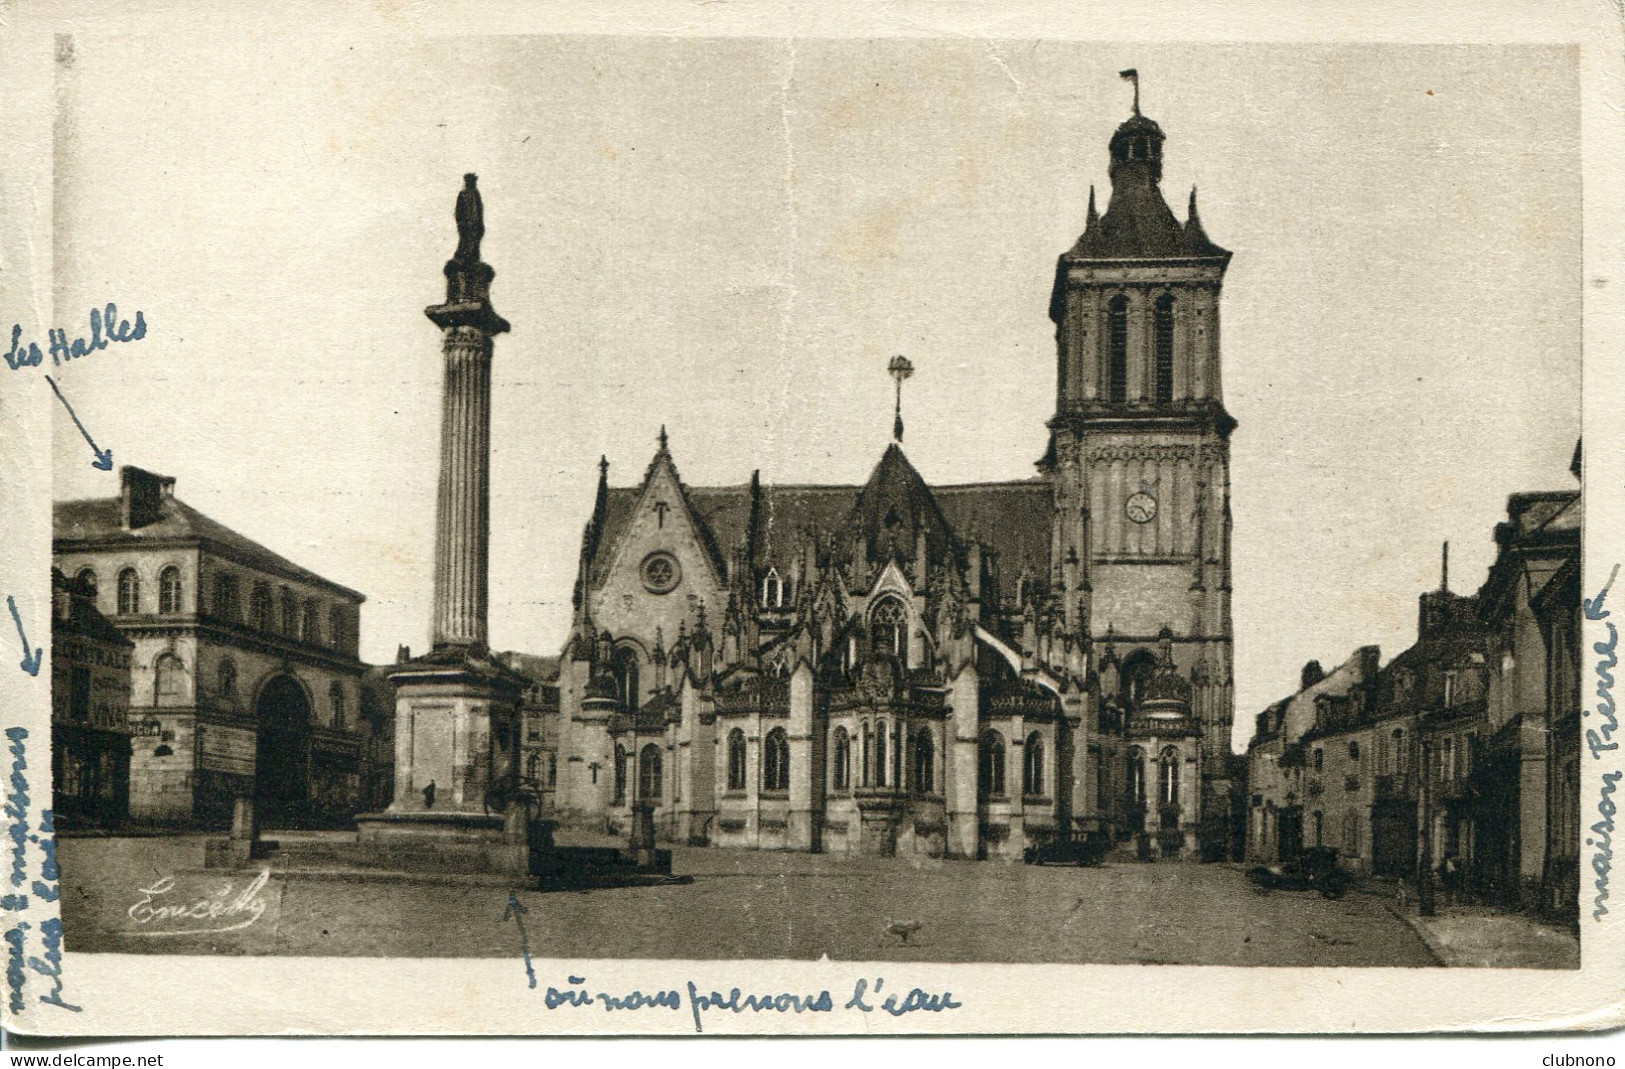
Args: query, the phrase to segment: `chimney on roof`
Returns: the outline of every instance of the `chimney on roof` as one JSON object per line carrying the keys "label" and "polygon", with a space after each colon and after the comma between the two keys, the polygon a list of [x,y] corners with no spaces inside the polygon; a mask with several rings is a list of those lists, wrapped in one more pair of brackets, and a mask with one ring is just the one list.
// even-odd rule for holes
{"label": "chimney on roof", "polygon": [[411,659],[411,655],[409,645],[400,644],[398,647],[396,658],[396,664],[407,664]]}
{"label": "chimney on roof", "polygon": [[163,518],[166,503],[173,495],[176,478],[159,475],[139,468],[125,465],[120,470],[121,483],[120,510],[121,525],[127,531],[140,529]]}
{"label": "chimney on roof", "polygon": [[1303,666],[1300,676],[1300,690],[1307,690],[1325,679],[1326,674],[1318,660],[1311,660]]}

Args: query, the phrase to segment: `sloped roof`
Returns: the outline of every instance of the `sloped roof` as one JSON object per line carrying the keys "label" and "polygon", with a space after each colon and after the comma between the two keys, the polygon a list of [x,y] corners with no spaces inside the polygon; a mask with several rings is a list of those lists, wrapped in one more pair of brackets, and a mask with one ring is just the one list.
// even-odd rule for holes
{"label": "sloped roof", "polygon": [[122,524],[120,499],[115,497],[54,502],[53,509],[53,543],[84,543],[86,548],[131,547],[166,541],[196,541],[207,544],[208,548],[241,564],[299,582],[319,586],[360,601],[366,596],[325,578],[298,565],[175,498],[166,498],[160,518],[139,528],[127,531]]}
{"label": "sloped roof", "polygon": [[[886,511],[877,504],[895,494],[924,507],[918,496],[922,487],[931,503],[927,512],[951,534],[988,544],[1009,567],[1048,568],[1052,501],[1051,485],[1043,479],[929,487],[921,479],[917,486],[884,457],[865,487],[847,485],[763,484],[760,488],[757,559],[760,567],[777,569],[782,576],[790,576],[806,536],[811,532],[827,534],[844,532],[858,513],[860,523],[867,521],[858,506],[867,485],[877,486],[869,498],[883,523]],[[751,506],[750,485],[686,488],[696,517],[725,553],[743,545],[749,530]],[[601,582],[610,555],[634,508],[641,488],[629,487],[608,490],[604,527],[590,573],[595,584]]]}

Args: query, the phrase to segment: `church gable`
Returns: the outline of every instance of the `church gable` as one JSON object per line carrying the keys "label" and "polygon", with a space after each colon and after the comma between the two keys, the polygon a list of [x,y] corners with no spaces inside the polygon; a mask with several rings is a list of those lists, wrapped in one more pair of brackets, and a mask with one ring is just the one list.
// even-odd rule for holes
{"label": "church gable", "polygon": [[726,603],[725,577],[712,533],[690,503],[662,436],[662,444],[647,472],[644,483],[622,516],[610,542],[599,549],[603,567],[591,593],[593,625],[616,636],[635,636],[652,644],[657,628],[668,641],[702,609],[714,619],[721,617]]}

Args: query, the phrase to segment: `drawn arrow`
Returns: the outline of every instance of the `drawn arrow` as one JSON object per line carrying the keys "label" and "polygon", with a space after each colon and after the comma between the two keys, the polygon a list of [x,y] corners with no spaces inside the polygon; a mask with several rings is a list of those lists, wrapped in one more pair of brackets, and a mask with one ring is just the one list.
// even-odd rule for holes
{"label": "drawn arrow", "polygon": [[511,916],[516,922],[520,935],[523,958],[530,988],[536,988],[537,983],[528,943],[528,937],[523,922],[523,916],[527,909],[518,899],[516,892],[511,891],[502,920],[507,921]]}
{"label": "drawn arrow", "polygon": [[31,647],[28,640],[13,597],[9,594],[6,600],[24,647],[24,655],[21,665],[22,669],[32,676],[37,676],[41,665],[43,653],[42,649]]}
{"label": "drawn arrow", "polygon": [[93,467],[103,471],[110,471],[112,467],[112,451],[99,449],[90,435],[69,404],[52,378],[48,374],[45,378],[92,449],[96,456],[92,463]]}

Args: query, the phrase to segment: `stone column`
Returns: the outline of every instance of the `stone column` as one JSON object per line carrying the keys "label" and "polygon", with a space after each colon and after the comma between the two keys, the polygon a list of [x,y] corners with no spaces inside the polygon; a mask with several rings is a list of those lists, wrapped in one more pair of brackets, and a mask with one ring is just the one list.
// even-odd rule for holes
{"label": "stone column", "polygon": [[490,383],[492,335],[474,325],[448,325],[443,332],[444,371],[439,482],[435,547],[433,645],[485,646],[488,584]]}

